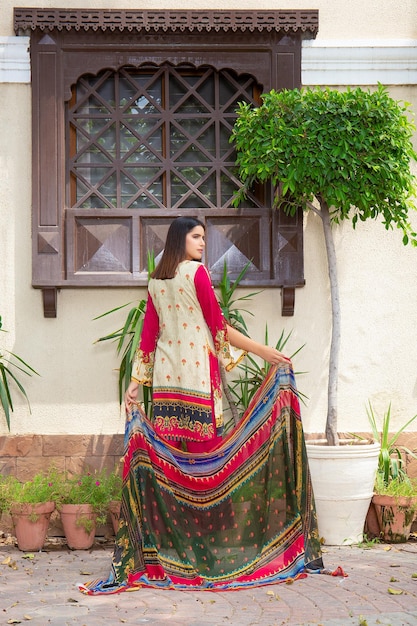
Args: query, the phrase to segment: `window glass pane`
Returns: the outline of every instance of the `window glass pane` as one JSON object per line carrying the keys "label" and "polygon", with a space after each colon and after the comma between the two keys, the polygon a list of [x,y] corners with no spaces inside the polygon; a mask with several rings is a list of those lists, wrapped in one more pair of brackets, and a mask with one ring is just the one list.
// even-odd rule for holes
{"label": "window glass pane", "polygon": [[103,114],[107,114],[115,105],[115,85],[114,78],[111,73],[107,72],[96,77],[87,76],[81,79],[77,85],[77,103],[78,101],[77,113],[86,115]]}
{"label": "window glass pane", "polygon": [[162,182],[163,178],[159,171],[152,168],[128,168],[121,178],[122,200],[122,206],[126,208],[159,208],[162,204],[163,193]]}
{"label": "window glass pane", "polygon": [[98,136],[96,140],[97,144],[105,150],[109,154],[114,158],[118,157],[117,156],[117,130],[116,124],[112,124],[111,126],[107,128]]}
{"label": "window glass pane", "polygon": [[136,92],[133,102],[125,109],[126,114],[156,115],[160,113],[163,101],[162,98],[162,75],[160,70],[156,71],[154,67],[152,70],[140,72],[132,70],[125,70],[129,77],[130,82],[135,86]]}
{"label": "window glass pane", "polygon": [[[93,164],[91,163],[100,164],[107,163],[107,164],[112,162],[111,155],[108,155],[96,145],[84,140],[80,137],[78,137],[78,145],[77,162],[85,164],[86,163]],[[83,144],[85,144],[85,149],[83,149]]]}
{"label": "window glass pane", "polygon": [[189,167],[177,167],[176,170],[178,172],[182,175],[184,180],[187,180],[194,185],[198,183],[199,181],[205,177],[210,170],[210,168],[206,167],[193,167],[187,166]]}

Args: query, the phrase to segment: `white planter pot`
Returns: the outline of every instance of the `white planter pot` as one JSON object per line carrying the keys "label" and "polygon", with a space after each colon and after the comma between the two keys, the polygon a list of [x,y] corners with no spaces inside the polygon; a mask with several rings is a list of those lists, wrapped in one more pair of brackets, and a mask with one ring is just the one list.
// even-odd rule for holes
{"label": "white planter pot", "polygon": [[306,446],[316,507],[319,533],[326,545],[348,545],[362,541],[365,519],[372,498],[380,448],[380,443],[368,444],[354,443],[346,445],[332,446],[307,442]]}

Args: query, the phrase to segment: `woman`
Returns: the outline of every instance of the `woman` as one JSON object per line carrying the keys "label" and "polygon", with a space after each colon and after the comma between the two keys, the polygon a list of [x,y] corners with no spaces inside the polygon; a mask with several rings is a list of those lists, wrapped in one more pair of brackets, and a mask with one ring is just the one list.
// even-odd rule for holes
{"label": "woman", "polygon": [[[323,568],[297,394],[290,361],[276,349],[255,342],[227,324],[215,296],[209,275],[201,260],[205,246],[204,225],[196,218],[182,217],[173,221],[169,229],[162,259],[151,277],[142,334],[125,400],[127,410],[121,515],[110,577],[80,585],[80,590],[92,596],[142,588],[209,589],[225,590],[268,584],[305,575],[306,569],[319,571]],[[243,357],[234,358],[232,346],[244,352],[251,352],[273,365],[241,420],[230,432],[222,436],[223,425],[220,362],[228,369]],[[150,421],[136,401],[139,384],[153,387],[153,412]]]}
{"label": "woman", "polygon": [[203,223],[192,217],[180,217],[173,221],[168,231],[165,248],[161,259],[149,282],[147,306],[140,345],[133,365],[132,380],[125,394],[125,404],[128,410],[136,400],[139,384],[153,387],[153,422],[156,432],[163,438],[181,445],[181,441],[186,441],[188,451],[203,451],[222,435],[223,419],[220,361],[229,371],[239,359],[234,359],[230,345],[245,352],[251,352],[273,365],[290,361],[275,348],[262,345],[245,336],[227,324],[215,296],[208,272],[201,261],[205,246],[205,231]]}

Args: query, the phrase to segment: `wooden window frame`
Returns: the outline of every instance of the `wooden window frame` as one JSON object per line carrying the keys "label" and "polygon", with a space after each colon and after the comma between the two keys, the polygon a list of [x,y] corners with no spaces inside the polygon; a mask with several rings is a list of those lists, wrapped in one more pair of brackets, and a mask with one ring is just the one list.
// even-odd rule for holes
{"label": "wooden window frame", "polygon": [[[318,29],[318,10],[240,11],[152,11],[14,8],[14,26],[17,34],[31,35],[33,154],[32,186],[33,192],[33,226],[32,286],[43,290],[44,316],[55,317],[57,313],[57,290],[67,287],[132,286],[147,285],[142,263],[144,251],[140,247],[144,237],[141,220],[170,219],[181,213],[177,211],[139,210],[106,210],[102,216],[96,209],[71,209],[64,204],[68,195],[65,159],[65,107],[71,96],[71,89],[81,75],[88,73],[96,74],[105,67],[116,70],[124,66],[138,67],[151,63],[157,65],[167,62],[177,65],[186,63],[196,67],[209,65],[218,70],[226,69],[253,75],[266,92],[272,89],[292,88],[301,86],[301,39],[314,37]],[[295,288],[304,285],[303,255],[302,212],[291,218],[270,209],[260,231],[262,254],[266,257],[269,274],[254,281],[249,276],[245,284],[267,287],[282,287],[282,315],[292,315],[294,310]],[[82,220],[107,219],[125,229],[124,237],[129,243],[127,272],[77,273],[71,261],[77,253],[77,228],[83,228]],[[225,218],[227,211],[192,212],[207,221]],[[235,216],[248,216],[255,210],[242,208],[233,211]]]}

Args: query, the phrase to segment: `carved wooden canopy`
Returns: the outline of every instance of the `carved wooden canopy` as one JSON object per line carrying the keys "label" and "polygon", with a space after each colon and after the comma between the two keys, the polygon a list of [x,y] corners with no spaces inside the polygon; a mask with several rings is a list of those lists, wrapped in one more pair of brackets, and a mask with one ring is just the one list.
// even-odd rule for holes
{"label": "carved wooden canopy", "polygon": [[274,10],[266,11],[238,10],[234,11],[224,10],[144,10],[68,9],[52,8],[48,9],[26,8],[14,8],[14,32],[21,34],[38,29],[43,30],[63,30],[124,31],[188,31],[234,31],[299,32],[316,34],[318,30],[318,10]]}

